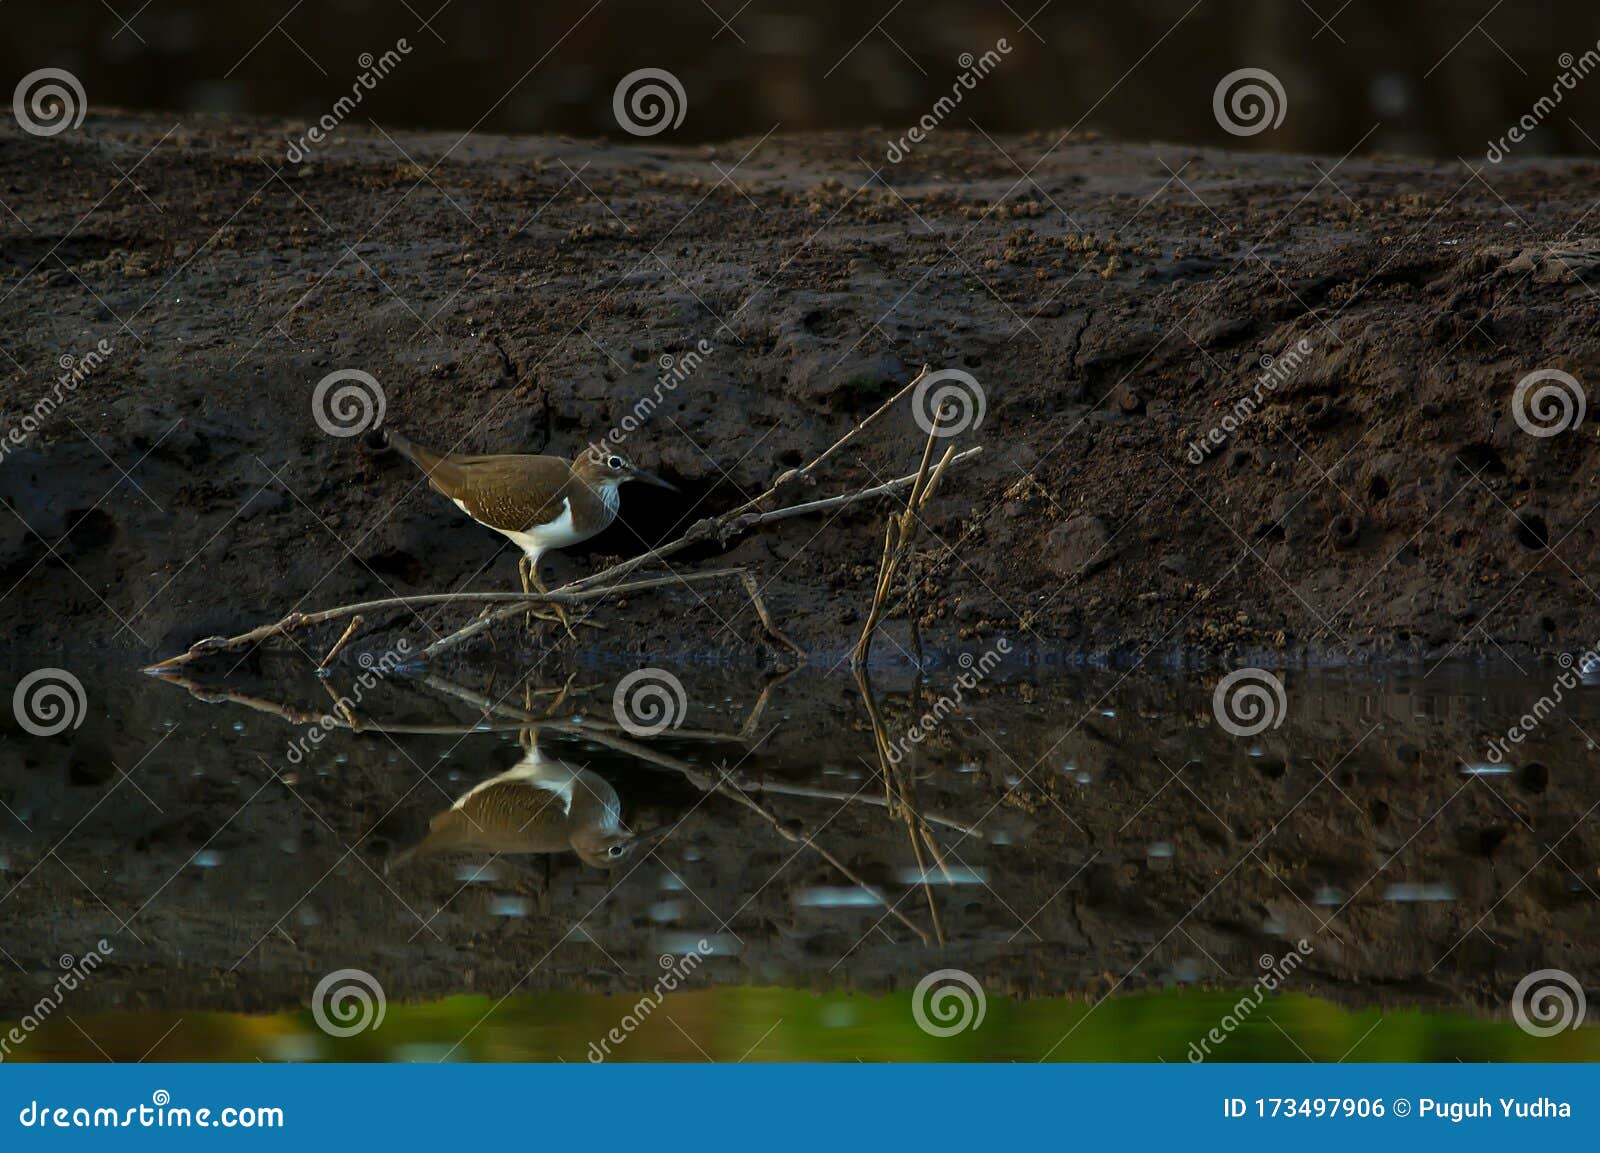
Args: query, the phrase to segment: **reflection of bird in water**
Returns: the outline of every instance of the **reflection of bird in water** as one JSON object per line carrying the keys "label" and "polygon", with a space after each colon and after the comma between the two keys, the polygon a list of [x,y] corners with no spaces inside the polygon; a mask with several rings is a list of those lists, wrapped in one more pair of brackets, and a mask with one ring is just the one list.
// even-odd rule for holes
{"label": "reflection of bird in water", "polygon": [[645,851],[667,831],[665,827],[640,834],[630,830],[622,823],[620,801],[614,788],[598,774],[542,755],[532,740],[522,761],[512,768],[475,786],[445,811],[432,818],[428,835],[417,845],[394,856],[390,867],[402,865],[415,858],[450,852],[491,852],[499,854],[534,854],[573,851],[587,864],[610,869]]}

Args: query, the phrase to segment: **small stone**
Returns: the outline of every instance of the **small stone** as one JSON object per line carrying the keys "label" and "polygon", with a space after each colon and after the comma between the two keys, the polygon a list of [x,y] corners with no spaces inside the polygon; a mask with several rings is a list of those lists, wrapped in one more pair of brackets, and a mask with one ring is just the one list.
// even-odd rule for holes
{"label": "small stone", "polygon": [[1051,530],[1046,539],[1047,560],[1053,572],[1059,577],[1088,576],[1109,562],[1113,552],[1108,548],[1110,534],[1103,521],[1097,516],[1086,514],[1063,522]]}
{"label": "small stone", "polygon": [[1199,345],[1207,348],[1234,343],[1249,336],[1254,331],[1254,322],[1248,317],[1219,318],[1204,329],[1199,339]]}

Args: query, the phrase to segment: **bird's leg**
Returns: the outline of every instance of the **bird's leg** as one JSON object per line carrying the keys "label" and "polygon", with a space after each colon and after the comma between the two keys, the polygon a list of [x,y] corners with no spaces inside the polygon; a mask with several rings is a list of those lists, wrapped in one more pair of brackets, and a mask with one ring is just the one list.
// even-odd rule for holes
{"label": "bird's leg", "polygon": [[[520,554],[518,560],[518,568],[522,589],[525,594],[532,591],[529,572],[532,567],[529,558],[526,554]],[[532,625],[533,613],[531,609],[524,616],[524,628],[531,631]]]}
{"label": "bird's leg", "polygon": [[[549,604],[550,607],[570,638],[577,639],[563,605],[555,604]],[[540,594],[547,594],[548,590],[538,576],[536,564],[530,564],[530,573],[533,585]]]}
{"label": "bird's leg", "polygon": [[[524,593],[547,593],[548,589],[542,583],[537,574],[537,561],[526,554],[520,554],[518,561],[518,571]],[[531,629],[533,618],[545,621],[554,621],[562,624],[569,636],[574,635],[567,618],[560,606],[551,605],[549,613],[531,607],[524,617],[525,627]]]}

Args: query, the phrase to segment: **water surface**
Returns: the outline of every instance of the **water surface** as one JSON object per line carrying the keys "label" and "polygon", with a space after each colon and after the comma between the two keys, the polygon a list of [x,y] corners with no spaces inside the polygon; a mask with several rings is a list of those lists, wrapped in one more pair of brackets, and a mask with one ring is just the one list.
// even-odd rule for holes
{"label": "water surface", "polygon": [[[719,1057],[789,1023],[768,1056],[1105,1057],[1132,1018],[1143,1022],[1126,1055],[1177,1061],[1240,998],[1277,973],[1258,1014],[1228,1034],[1218,1058],[1281,1057],[1283,1036],[1321,1057],[1339,1042],[1395,1031],[1369,1053],[1557,1058],[1586,1052],[1587,1030],[1539,1047],[1507,1020],[1512,988],[1538,968],[1593,972],[1597,907],[1594,746],[1600,690],[1574,689],[1545,711],[1563,667],[1282,672],[1283,707],[1260,733],[1229,732],[1212,707],[1218,674],[1164,675],[1015,663],[993,670],[951,654],[921,675],[807,671],[780,680],[724,670],[673,669],[683,701],[660,733],[618,724],[613,691],[635,668],[593,666],[558,684],[386,678],[354,700],[359,663],[319,680],[273,660],[180,685],[54,656],[84,676],[84,722],[51,738],[8,731],[0,767],[1,1020],[20,1020],[50,989],[62,962],[108,942],[111,956],[32,1038],[35,1059],[162,1045],[160,1055],[549,1057],[576,1060],[644,995],[667,1007],[608,1057],[682,1056],[684,1037]],[[345,1041],[306,1025],[318,984],[343,969],[368,975],[387,1008],[384,1024]],[[938,971],[959,970],[986,1009],[982,1024],[945,1039],[918,1026],[916,986]]]}

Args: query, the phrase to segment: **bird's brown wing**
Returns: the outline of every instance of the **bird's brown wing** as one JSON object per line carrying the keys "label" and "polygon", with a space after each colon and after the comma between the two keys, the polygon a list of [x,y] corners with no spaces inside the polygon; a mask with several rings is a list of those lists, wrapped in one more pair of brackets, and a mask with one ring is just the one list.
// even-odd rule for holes
{"label": "bird's brown wing", "polygon": [[522,531],[557,520],[565,506],[565,486],[570,474],[570,464],[556,456],[496,455],[471,457],[447,456],[428,472],[431,486],[450,499],[461,503],[469,515],[482,524],[504,531]]}
{"label": "bird's brown wing", "polygon": [[450,852],[491,852],[503,854],[552,853],[570,849],[565,801],[556,793],[518,781],[497,781],[480,788],[451,808],[433,816],[426,839],[392,857],[390,867],[400,867],[414,859]]}
{"label": "bird's brown wing", "polygon": [[518,781],[506,781],[492,784],[475,792],[459,806],[434,818],[433,832],[449,826],[457,843],[464,847],[485,848],[504,853],[531,853],[560,851],[568,847],[567,814],[561,795]]}

